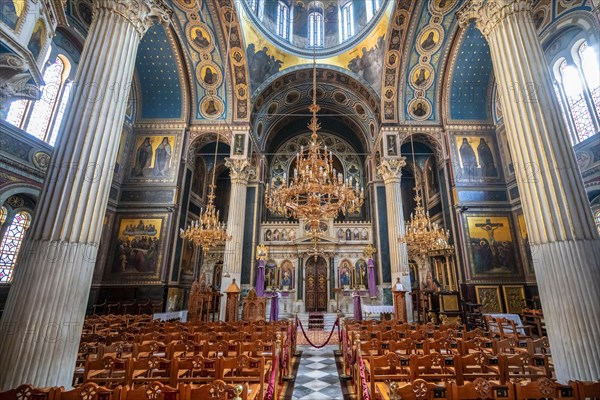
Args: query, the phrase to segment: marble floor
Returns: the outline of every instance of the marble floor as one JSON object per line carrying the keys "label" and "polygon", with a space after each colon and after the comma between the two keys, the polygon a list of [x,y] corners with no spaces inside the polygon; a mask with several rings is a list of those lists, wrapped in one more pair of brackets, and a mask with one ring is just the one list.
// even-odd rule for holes
{"label": "marble floor", "polygon": [[335,361],[334,352],[338,347],[337,345],[328,345],[321,349],[317,349],[307,345],[297,346],[302,354],[294,385],[292,400],[300,400],[343,399],[342,391]]}

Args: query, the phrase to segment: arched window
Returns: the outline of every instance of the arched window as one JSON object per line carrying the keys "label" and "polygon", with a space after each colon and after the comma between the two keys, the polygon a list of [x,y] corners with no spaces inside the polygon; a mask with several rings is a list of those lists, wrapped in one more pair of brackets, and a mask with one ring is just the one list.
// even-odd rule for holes
{"label": "arched window", "polygon": [[0,210],[0,225],[1,227],[4,223],[6,219],[7,215],[7,210],[5,207],[1,207]]}
{"label": "arched window", "polygon": [[599,235],[600,233],[600,210],[597,210],[594,214],[594,219]]}
{"label": "arched window", "polygon": [[366,11],[367,21],[370,21],[378,11],[381,4],[381,0],[366,0]]}
{"label": "arched window", "polygon": [[354,27],[353,8],[353,4],[354,3],[350,2],[342,7],[342,40],[346,40],[354,35]]}
{"label": "arched window", "polygon": [[7,114],[6,121],[26,131],[36,137],[53,145],[56,139],[69,98],[72,82],[67,82],[70,66],[67,60],[63,56],[59,55],[53,64],[49,65],[44,72],[43,78],[44,84],[42,91],[41,98],[35,101],[21,100],[14,101],[11,105]]}
{"label": "arched window", "polygon": [[578,70],[575,66],[568,64],[566,60],[563,60],[559,68],[563,88],[567,102],[568,110],[573,122],[577,134],[576,139],[582,141],[595,134],[592,117],[586,101],[584,92],[585,88]]}
{"label": "arched window", "polygon": [[588,46],[587,42],[583,42],[579,48],[579,56],[581,60],[581,68],[583,76],[591,97],[594,104],[595,112],[600,116],[600,65],[597,52],[592,47]]}
{"label": "arched window", "polygon": [[309,28],[309,46],[314,47],[322,47],[324,43],[324,31],[323,27],[324,21],[322,12],[316,11],[309,14],[309,22],[308,20]]}
{"label": "arched window", "polygon": [[22,242],[24,237],[25,231],[30,227],[31,217],[26,211],[19,211],[14,217],[10,225],[7,229],[0,245],[0,283],[9,283],[12,279],[12,275],[17,259]]}
{"label": "arched window", "polygon": [[277,34],[286,40],[288,37],[289,13],[288,6],[284,2],[280,1],[278,2],[277,19]]}

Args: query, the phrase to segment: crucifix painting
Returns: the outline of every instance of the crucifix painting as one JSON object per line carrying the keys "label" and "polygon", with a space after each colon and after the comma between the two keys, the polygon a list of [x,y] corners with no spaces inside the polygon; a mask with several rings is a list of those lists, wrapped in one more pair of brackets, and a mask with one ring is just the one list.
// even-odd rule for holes
{"label": "crucifix painting", "polygon": [[508,216],[467,216],[467,223],[471,261],[471,268],[473,275],[508,274],[516,272],[518,260],[511,231],[511,224]]}

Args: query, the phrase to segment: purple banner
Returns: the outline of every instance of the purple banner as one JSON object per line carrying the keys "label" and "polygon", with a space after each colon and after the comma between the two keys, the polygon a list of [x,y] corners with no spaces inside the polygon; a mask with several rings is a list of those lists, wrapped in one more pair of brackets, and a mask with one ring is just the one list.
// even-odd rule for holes
{"label": "purple banner", "polygon": [[368,268],[368,284],[369,294],[371,298],[373,298],[377,297],[377,290],[376,283],[374,266],[374,262],[372,258],[369,258],[367,262]]}
{"label": "purple banner", "polygon": [[278,296],[277,291],[273,292],[273,296],[271,298],[270,320],[271,321],[278,321],[278,312],[279,314],[278,307]]}
{"label": "purple banner", "polygon": [[357,321],[362,321],[362,315],[361,298],[357,290],[353,295],[354,299],[353,298],[354,310],[354,319]]}
{"label": "purple banner", "polygon": [[259,260],[258,271],[258,272],[256,280],[256,293],[258,297],[264,297],[264,287],[265,273],[265,269],[266,261],[264,260]]}

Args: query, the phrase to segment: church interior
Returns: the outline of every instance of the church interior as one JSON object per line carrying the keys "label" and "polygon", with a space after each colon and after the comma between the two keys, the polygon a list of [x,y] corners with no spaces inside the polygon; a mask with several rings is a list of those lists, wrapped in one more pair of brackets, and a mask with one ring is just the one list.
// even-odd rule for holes
{"label": "church interior", "polygon": [[600,0],[0,0],[0,399],[39,400],[365,399],[458,399],[600,398]]}

